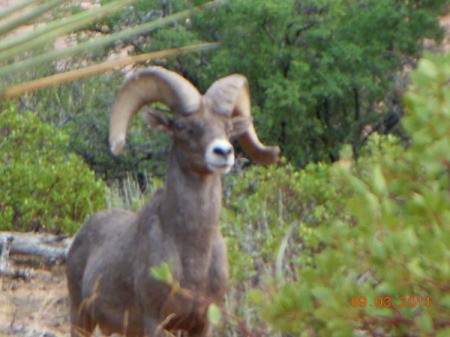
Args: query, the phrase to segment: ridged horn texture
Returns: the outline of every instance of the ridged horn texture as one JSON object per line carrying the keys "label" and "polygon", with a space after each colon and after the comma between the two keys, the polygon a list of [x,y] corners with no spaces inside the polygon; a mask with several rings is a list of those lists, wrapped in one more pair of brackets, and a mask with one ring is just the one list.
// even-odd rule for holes
{"label": "ridged horn texture", "polygon": [[[240,116],[251,118],[251,109],[250,96],[248,82],[244,75],[234,74],[218,80],[212,84],[205,94],[212,100],[212,109],[217,113],[232,117]],[[243,149],[250,158],[258,164],[263,165],[268,165],[277,162],[279,159],[280,150],[278,146],[268,147],[261,143],[256,133],[253,123],[250,122],[248,130],[237,138]]]}
{"label": "ridged horn texture", "polygon": [[159,102],[168,106],[173,113],[189,114],[199,109],[201,102],[201,96],[197,89],[187,80],[181,76],[173,72],[160,67],[153,67],[137,73],[128,80],[118,94],[111,113],[110,124],[109,143],[111,148],[111,152],[115,155],[121,154],[126,141],[126,133],[130,122],[132,118],[140,109],[143,105]]}

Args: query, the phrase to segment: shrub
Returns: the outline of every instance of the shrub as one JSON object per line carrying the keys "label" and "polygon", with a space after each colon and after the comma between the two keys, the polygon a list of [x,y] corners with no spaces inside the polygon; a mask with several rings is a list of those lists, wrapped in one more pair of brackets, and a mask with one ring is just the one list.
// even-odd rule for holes
{"label": "shrub", "polygon": [[3,102],[0,114],[0,196],[0,229],[27,231],[31,230],[60,231],[73,233],[88,215],[105,205],[105,187],[102,181],[96,179],[94,175],[80,157],[68,152],[68,136],[55,127],[40,121],[38,117],[29,112],[21,114],[17,112],[16,106]]}
{"label": "shrub", "polygon": [[[330,183],[330,166],[325,164],[308,165],[304,170],[300,171],[291,165],[284,162],[278,166],[262,167],[252,167],[237,175],[230,175],[225,178],[225,197],[222,215],[223,232],[227,242],[232,288],[225,309],[240,316],[254,329],[262,322],[261,315],[255,307],[260,309],[261,303],[256,299],[261,298],[257,289],[267,290],[275,282],[292,282],[298,279],[298,270],[314,263],[314,257],[323,248],[319,239],[320,227],[329,225],[337,219],[345,218],[342,199],[338,196],[345,191],[345,186]],[[226,335],[242,334],[242,331],[235,331],[233,325],[228,325]]]}
{"label": "shrub", "polygon": [[[450,266],[448,262],[450,255],[450,170],[450,90],[448,85],[450,77],[450,59],[448,55],[424,58],[412,76],[413,83],[404,99],[408,113],[404,120],[404,126],[411,136],[411,144],[407,151],[377,136],[371,139],[367,156],[352,164],[350,159],[339,162],[330,169],[332,180],[322,182],[328,189],[335,190],[337,186],[348,185],[348,190],[341,191],[339,186],[331,197],[338,203],[344,203],[351,218],[343,212],[319,225],[314,232],[321,245],[320,251],[313,256],[312,263],[296,264],[296,280],[289,282],[270,282],[261,290],[251,291],[253,301],[258,308],[260,317],[277,331],[302,336],[449,336],[450,322],[448,315],[450,308]],[[304,196],[299,195],[298,208],[305,203]],[[262,212],[264,203],[252,212]],[[328,211],[329,203],[326,198],[323,208]],[[295,186],[299,180],[298,176],[290,185]],[[282,236],[278,235],[278,242],[282,242]]]}
{"label": "shrub", "polygon": [[[265,271],[292,279],[294,271],[299,265],[308,264],[311,257],[320,249],[317,229],[319,225],[324,226],[334,219],[343,217],[342,210],[343,205],[337,195],[343,192],[337,185],[329,185],[330,166],[325,164],[311,164],[300,172],[290,164],[283,163],[278,166],[262,167],[253,167],[236,176],[230,176],[226,178],[226,195],[223,213],[224,230],[230,249],[230,263],[234,280],[240,282],[250,277],[257,277]],[[276,263],[272,263],[274,256],[289,261],[290,265],[285,265],[282,271],[280,264],[277,271]]]}

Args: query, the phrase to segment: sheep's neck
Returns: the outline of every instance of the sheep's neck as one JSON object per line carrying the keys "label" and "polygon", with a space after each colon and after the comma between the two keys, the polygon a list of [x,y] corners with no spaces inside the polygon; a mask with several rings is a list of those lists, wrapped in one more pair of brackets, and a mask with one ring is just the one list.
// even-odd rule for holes
{"label": "sheep's neck", "polygon": [[168,173],[166,179],[165,196],[161,206],[161,210],[165,215],[164,219],[169,219],[169,225],[178,233],[184,235],[188,234],[193,240],[197,234],[203,236],[208,235],[208,231],[217,231],[221,207],[222,197],[222,189],[220,176],[216,174],[196,174],[183,169],[178,163],[176,158],[172,157]]}
{"label": "sheep's neck", "polygon": [[181,265],[181,270],[184,270],[179,281],[183,287],[196,291],[201,291],[206,285],[205,281],[208,276],[212,255],[212,247],[220,237],[219,220],[222,198],[221,176],[214,174],[199,175],[187,171],[177,164],[176,158],[172,157],[166,180],[166,185],[158,205],[158,212],[161,219],[161,226],[160,230],[173,240],[177,248],[178,260]]}

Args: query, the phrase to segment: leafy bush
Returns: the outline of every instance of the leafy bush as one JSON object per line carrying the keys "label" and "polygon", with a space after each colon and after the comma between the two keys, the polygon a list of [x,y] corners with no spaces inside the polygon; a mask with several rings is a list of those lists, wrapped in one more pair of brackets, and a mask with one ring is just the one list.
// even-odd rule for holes
{"label": "leafy bush", "polygon": [[[254,330],[263,321],[255,308],[261,305],[256,299],[260,297],[256,289],[265,289],[275,282],[292,282],[298,278],[297,271],[301,267],[314,265],[314,256],[323,249],[319,239],[320,227],[329,225],[337,219],[345,218],[344,205],[339,195],[345,191],[345,186],[330,184],[330,166],[323,164],[308,165],[302,172],[283,161],[279,166],[261,167],[254,166],[236,175],[230,175],[225,178],[225,196],[222,217],[223,232],[227,242],[232,288],[226,304],[226,310],[241,316]],[[243,334],[232,325],[227,325],[224,335]]]}
{"label": "leafy bush", "polygon": [[[226,178],[226,196],[223,213],[224,230],[230,249],[230,264],[234,281],[241,282],[249,278],[257,278],[265,272],[282,277],[286,274],[288,279],[292,279],[295,269],[300,265],[308,265],[311,261],[311,257],[320,250],[317,230],[319,225],[324,226],[334,219],[342,217],[343,205],[337,194],[343,193],[344,186],[330,185],[330,166],[323,164],[310,165],[302,171],[296,170],[292,165],[284,163],[279,166],[263,167],[253,167],[236,176],[230,176]],[[281,265],[276,266],[273,260],[274,256],[290,262],[281,271]]]}
{"label": "leafy bush", "polygon": [[[259,249],[268,264],[277,264],[283,247],[294,252],[282,265],[294,268],[291,279],[276,278],[272,281],[267,279],[273,272],[266,273],[266,282],[249,292],[253,304],[259,309],[258,318],[269,323],[275,331],[301,336],[429,336],[443,337],[450,335],[450,321],[448,315],[450,308],[450,264],[450,179],[449,175],[450,159],[450,87],[450,59],[448,55],[425,58],[412,76],[413,82],[405,99],[408,112],[403,124],[411,137],[411,144],[406,152],[391,139],[372,137],[366,155],[357,162],[344,158],[332,167],[312,166],[302,173],[288,172],[282,169],[276,181],[270,171],[265,172],[266,181],[258,180],[258,191],[237,203],[234,207],[242,207],[258,198],[254,208],[244,208],[248,217],[228,230],[239,231],[247,222],[253,227],[261,218],[270,219],[263,234],[251,231],[251,242],[258,242],[251,250],[254,256]],[[293,217],[305,222],[312,232],[301,233],[296,240],[285,240],[290,227],[279,220],[283,218],[276,204],[267,200],[284,201],[291,197],[299,203],[292,202]],[[230,256],[238,269],[251,264],[252,254],[243,264],[239,264],[247,235],[238,243],[231,242]],[[303,248],[308,237],[313,238],[311,246],[320,248],[308,257]],[[303,209],[307,204],[310,196],[319,203],[305,214]],[[314,216],[305,221],[306,214],[328,214],[324,217]],[[321,170],[330,174],[319,180]],[[308,263],[300,262],[309,257]],[[299,189],[292,194],[291,188]]]}
{"label": "leafy bush", "polygon": [[0,114],[0,196],[0,228],[8,230],[12,229],[23,231],[33,230],[60,231],[73,233],[89,214],[105,206],[105,186],[102,181],[96,179],[92,171],[86,166],[81,158],[69,152],[68,147],[69,137],[54,126],[42,122],[32,113],[18,113],[16,106],[3,102]]}

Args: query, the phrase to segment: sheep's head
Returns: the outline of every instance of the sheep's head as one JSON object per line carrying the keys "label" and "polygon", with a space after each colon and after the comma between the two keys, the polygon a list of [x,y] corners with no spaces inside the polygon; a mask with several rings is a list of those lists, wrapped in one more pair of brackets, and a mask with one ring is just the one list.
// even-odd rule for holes
{"label": "sheep's head", "polygon": [[205,95],[201,95],[191,83],[176,73],[157,67],[153,67],[138,73],[128,80],[118,95],[112,113],[109,140],[113,154],[119,155],[122,151],[125,144],[126,132],[131,119],[144,105],[159,102],[168,106],[175,117],[170,121],[161,110],[151,109],[145,111],[145,117],[150,125],[162,125],[171,132],[174,144],[174,148],[181,163],[189,169],[205,172],[227,173],[234,163],[234,153],[228,138],[235,136],[251,159],[260,164],[265,165],[277,162],[279,155],[279,147],[265,147],[258,139],[250,116],[250,98],[247,80],[244,76],[235,74],[218,80],[208,89]]}

